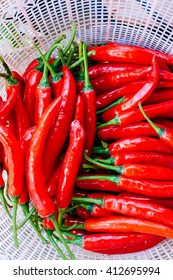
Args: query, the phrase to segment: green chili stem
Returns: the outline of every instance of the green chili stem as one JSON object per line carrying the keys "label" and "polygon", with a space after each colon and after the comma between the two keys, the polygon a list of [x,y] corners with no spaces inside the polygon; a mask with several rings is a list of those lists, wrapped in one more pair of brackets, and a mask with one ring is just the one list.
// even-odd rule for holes
{"label": "green chili stem", "polygon": [[103,113],[117,105],[122,103],[122,101],[123,103],[125,99],[126,98],[122,97],[120,98],[114,102],[102,109],[97,111],[96,114],[100,114]]}
{"label": "green chili stem", "polygon": [[76,181],[77,179],[77,181],[90,180],[105,180],[115,183],[117,186],[120,179],[120,175],[115,175],[117,176],[113,175],[92,175],[90,176],[81,176],[77,177]]}
{"label": "green chili stem", "polygon": [[116,125],[117,126],[121,124],[120,121],[120,120],[117,115],[116,117],[105,123],[101,124],[102,125],[97,126],[97,129],[110,125]]}
{"label": "green chili stem", "polygon": [[[76,35],[76,24],[73,20],[72,22],[72,26],[73,28],[71,37],[68,43],[64,49],[63,51],[63,55],[64,53],[65,55],[70,48],[73,42]],[[59,56],[52,64],[53,69],[56,70],[57,70],[58,67],[61,60]]]}
{"label": "green chili stem", "polygon": [[7,207],[7,204],[3,194],[3,190],[1,186],[0,189],[0,202],[2,203],[3,207],[4,210],[9,217],[12,218],[12,217]]}
{"label": "green chili stem", "polygon": [[[81,246],[82,248],[82,244],[83,236],[80,236],[72,234],[68,232],[63,232],[63,234],[71,238],[73,238],[73,240],[67,239],[67,240],[66,242],[71,244]],[[54,233],[53,235],[54,237],[59,240],[59,239]]]}
{"label": "green chili stem", "polygon": [[95,154],[99,154],[110,155],[110,153],[108,149],[109,148],[97,147],[93,147],[92,153],[93,152]]}
{"label": "green chili stem", "polygon": [[54,214],[50,217],[49,217],[52,222],[54,225],[55,229],[58,234],[59,237],[67,251],[70,257],[70,258],[74,260],[75,258],[75,257],[68,245],[61,232],[58,224],[56,220],[56,218]]}
{"label": "green chili stem", "polygon": [[[71,70],[81,64],[81,62],[85,61],[84,60],[84,57],[81,58],[75,62],[71,65],[69,67],[70,71]],[[93,50],[87,53],[88,58],[90,55],[97,53]]]}
{"label": "green chili stem", "polygon": [[[31,225],[37,234],[40,239],[42,240],[43,244],[48,244],[48,242],[42,235],[40,231],[36,225],[34,223],[31,218],[31,216],[28,218]],[[26,216],[30,214],[31,211],[29,211],[28,205],[25,203],[21,205],[23,211]]]}
{"label": "green chili stem", "polygon": [[10,69],[7,64],[2,57],[3,56],[0,56],[0,60],[2,64],[8,75],[8,76],[12,76],[12,74],[10,70]]}
{"label": "green chili stem", "polygon": [[18,203],[19,197],[12,197],[13,211],[12,223],[13,225],[13,235],[14,245],[17,249],[19,247],[17,235],[17,221],[16,223],[17,217],[17,213]]}
{"label": "green chili stem", "polygon": [[52,244],[58,253],[62,258],[62,259],[67,260],[68,260],[68,259],[62,251],[55,241],[52,236],[53,234],[51,230],[47,230],[46,228],[45,232],[46,230],[47,236],[49,240]]}
{"label": "green chili stem", "polygon": [[88,65],[87,52],[87,48],[85,43],[83,43],[83,49],[84,65],[85,80],[84,85],[84,90],[91,90],[92,88],[90,81],[88,70]]}
{"label": "green chili stem", "polygon": [[22,222],[17,226],[17,230],[18,229],[22,228],[27,221],[30,220],[30,219],[32,215],[32,214],[37,210],[33,207],[26,215]]}
{"label": "green chili stem", "polygon": [[72,197],[72,201],[74,202],[81,203],[90,203],[98,205],[102,207],[104,204],[104,198],[96,198],[95,200],[95,198],[79,197]]}
{"label": "green chili stem", "polygon": [[69,67],[74,54],[75,54],[77,46],[75,42],[72,47],[72,50],[71,50],[67,60],[66,63],[67,66]]}
{"label": "green chili stem", "polygon": [[162,136],[165,130],[164,128],[160,128],[154,124],[154,122],[148,117],[144,111],[140,102],[139,101],[138,105],[141,112],[145,118],[148,122],[158,135],[160,137]]}

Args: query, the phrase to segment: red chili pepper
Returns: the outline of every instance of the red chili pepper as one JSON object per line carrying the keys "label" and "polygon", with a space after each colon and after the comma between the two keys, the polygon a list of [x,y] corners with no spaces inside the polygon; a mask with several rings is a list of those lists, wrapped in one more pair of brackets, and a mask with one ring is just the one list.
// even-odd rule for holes
{"label": "red chili pepper", "polygon": [[132,152],[136,151],[141,152],[143,151],[148,152],[155,152],[165,154],[172,154],[173,152],[173,150],[167,146],[163,143],[162,143],[160,139],[159,139],[148,137],[140,136],[142,137],[131,137],[118,140],[109,144],[107,148],[97,147],[93,148],[93,153],[100,154],[104,154],[111,155],[118,152]]}
{"label": "red chili pepper", "polygon": [[92,152],[92,146],[93,148],[96,132],[96,104],[95,106],[96,100],[96,96],[95,91],[92,87],[89,79],[88,70],[88,66],[87,55],[86,46],[83,42],[83,50],[84,62],[85,76],[85,80],[84,87],[81,93],[84,103],[84,111],[85,117],[84,121],[85,121],[84,125],[85,135],[85,151],[86,149],[88,155],[90,156]]}
{"label": "red chili pepper", "polygon": [[143,136],[149,136],[156,137],[157,135],[157,133],[152,129],[151,125],[145,122],[140,122],[136,123],[133,123],[126,126],[121,127],[117,127],[112,125],[98,129],[98,135],[100,139],[104,141],[117,140],[123,138]]}
{"label": "red chili pepper", "polygon": [[119,44],[114,42],[110,42],[112,43],[102,46],[97,46],[91,47],[90,46],[89,51],[94,50],[97,52],[91,56],[91,59],[94,60],[102,62],[102,61],[106,62],[125,62],[141,64],[150,65],[152,60],[153,55],[155,55],[161,59],[169,65],[173,65],[173,58],[170,56],[162,52],[150,49],[143,48],[138,46],[131,46],[123,44]]}
{"label": "red chili pepper", "polygon": [[156,122],[156,123],[161,125],[165,127],[169,127],[169,128],[173,129],[173,122],[171,120],[164,118],[157,118],[153,120]]}
{"label": "red chili pepper", "polygon": [[130,164],[128,163],[135,164],[150,164],[162,166],[168,168],[172,168],[173,170],[173,164],[172,155],[165,154],[153,152],[147,152],[143,151],[143,152],[138,151],[126,152],[128,151],[122,152],[115,152],[111,153],[111,157],[100,161],[109,164],[119,165],[126,164]]}
{"label": "red chili pepper", "polygon": [[112,90],[121,85],[125,83],[132,82],[139,80],[146,77],[152,70],[152,68],[151,66],[147,66],[142,69],[136,69],[132,71],[133,70],[129,69],[116,73],[109,73],[95,79],[91,80],[91,84],[94,89],[96,92],[96,94],[100,94],[104,92]]}
{"label": "red chili pepper", "polygon": [[[99,125],[98,128],[103,127],[109,125],[117,125],[122,126],[130,124],[130,123],[142,121],[145,119],[139,109],[129,110],[118,115],[116,115],[116,110],[114,110],[113,108],[108,111],[102,114],[102,118],[106,123]],[[158,103],[160,104],[156,104],[148,105],[143,107],[146,113],[150,118],[154,118],[167,115],[168,113],[172,112],[173,100],[169,100],[169,101]]]}
{"label": "red chili pepper", "polygon": [[106,195],[101,198],[78,198],[74,197],[73,196],[72,201],[79,203],[95,204],[99,206],[110,215],[114,213],[122,214],[122,215],[135,217],[145,219],[152,221],[159,222],[160,224],[164,224],[168,226],[172,227],[173,223],[173,217],[172,213],[173,211],[166,207],[157,204],[150,201],[138,200],[133,200],[133,199],[129,197],[110,195]]}
{"label": "red chili pepper", "polygon": [[76,106],[75,110],[74,119],[79,121],[82,126],[84,127],[85,122],[84,111],[84,101],[82,95],[78,95],[77,97]]}
{"label": "red chili pepper", "polygon": [[83,235],[79,236],[74,235],[66,233],[65,233],[70,240],[68,242],[81,247],[85,250],[87,250],[95,253],[106,254],[110,255],[113,254],[125,254],[138,252],[151,248],[159,243],[164,240],[164,237],[159,236],[151,234],[139,233],[104,233],[88,234],[84,233]]}
{"label": "red chili pepper", "polygon": [[39,65],[42,60],[40,57],[39,58],[33,59],[27,66],[22,76],[24,81],[26,82],[28,74],[30,73],[30,71],[34,69],[38,66],[39,66]]}
{"label": "red chili pepper", "polygon": [[87,219],[92,217],[90,211],[89,211],[85,208],[81,206],[78,206],[76,210],[76,212],[77,216],[83,219]]}
{"label": "red chili pepper", "polygon": [[128,192],[124,192],[126,191],[123,192],[117,195],[119,195],[119,196],[127,198],[131,198],[131,199],[139,201],[139,200],[144,201],[149,201],[156,204],[163,206],[172,210],[173,210],[173,199],[171,198],[156,198],[145,196],[140,195]]}
{"label": "red chili pepper", "polygon": [[77,175],[78,174],[82,159],[84,150],[85,133],[79,121],[75,120],[74,120],[71,125],[70,134],[70,141],[65,156],[64,156],[61,170],[58,182],[56,196],[56,200],[58,208],[62,210],[68,207],[70,203]]}
{"label": "red chili pepper", "polygon": [[53,223],[58,234],[60,238],[68,252],[71,258],[74,258],[74,256],[67,245],[59,229],[58,225],[56,221],[55,212],[55,208],[54,204],[48,194],[46,184],[42,167],[42,160],[43,150],[46,138],[51,125],[60,107],[61,103],[61,98],[56,98],[47,108],[44,113],[40,120],[38,125],[31,139],[26,159],[26,177],[28,189],[30,196],[37,211],[41,216],[45,217],[49,217]]}
{"label": "red chili pepper", "polygon": [[154,130],[157,134],[161,141],[168,146],[168,147],[173,148],[173,130],[169,128],[161,128],[152,122],[151,120],[146,114],[143,109],[141,104],[139,102],[139,107],[143,115],[150,125]]}
{"label": "red chili pepper", "polygon": [[160,166],[148,164],[137,164],[131,163],[127,164],[127,163],[124,164],[119,166],[106,164],[102,162],[104,162],[104,160],[99,161],[99,159],[92,159],[85,155],[85,157],[88,161],[101,168],[114,171],[117,173],[122,175],[126,177],[140,179],[148,179],[164,181],[173,181],[173,174],[172,169]]}
{"label": "red chili pepper", "polygon": [[150,75],[148,75],[148,76],[145,83],[143,87],[128,100],[125,101],[117,106],[116,107],[116,112],[119,112],[131,109],[137,107],[138,103],[140,102],[144,102],[151,94],[155,88],[157,84],[159,77],[159,69],[156,57],[153,57],[152,63],[153,69]]}
{"label": "red chili pepper", "polygon": [[50,178],[47,183],[47,191],[50,197],[54,197],[56,193],[58,182],[61,171],[62,165],[63,162],[61,161],[58,166],[54,173]]}
{"label": "red chili pepper", "polygon": [[140,81],[141,80],[134,82],[126,83],[115,89],[101,94],[97,95],[96,100],[96,107],[97,109],[101,109],[107,106],[118,99],[119,98],[125,95],[131,94],[136,92],[141,89],[141,88],[144,84],[146,82],[142,80]]}
{"label": "red chili pepper", "polygon": [[[137,69],[138,69],[142,70],[144,67],[145,66],[131,63],[99,63],[97,64],[89,67],[88,71],[90,79],[94,79],[103,76],[105,74],[110,73],[121,72],[119,71],[129,70],[133,71]],[[166,76],[166,73],[162,72],[162,76],[164,73]]]}
{"label": "red chili pepper", "polygon": [[135,193],[149,196],[154,197],[166,198],[173,197],[173,181],[160,181],[141,179],[136,179],[126,178],[125,176],[119,175],[107,175],[109,174],[101,175],[90,175],[92,174],[85,176],[79,176],[77,179],[77,186],[82,189],[98,190],[107,191],[117,192],[118,187],[121,191],[124,190]]}
{"label": "red chili pepper", "polygon": [[114,233],[119,232],[131,232],[146,233],[153,234],[173,239],[173,230],[171,227],[163,225],[160,223],[144,219],[127,217],[123,216],[124,217],[118,216],[109,216],[111,217],[94,218],[86,220],[83,224],[77,226],[76,228],[81,228],[86,230],[90,232]]}
{"label": "red chili pepper", "polygon": [[148,99],[147,99],[141,104],[146,105],[153,104],[163,102],[170,100],[172,100],[173,98],[173,90],[171,89],[160,89],[156,90],[150,95]]}
{"label": "red chili pepper", "polygon": [[4,179],[2,174],[3,172],[3,166],[1,162],[0,164],[0,203],[1,203],[6,214],[11,218],[11,215],[8,209],[8,206],[6,200],[4,196],[4,192],[3,192],[5,185]]}
{"label": "red chili pepper", "polygon": [[[108,177],[107,176],[107,174],[100,174],[98,175],[97,178],[92,174],[83,174],[78,177],[77,178],[76,183],[78,188],[80,189],[90,191],[88,190],[101,191],[105,191],[118,192],[116,193],[122,192],[122,190],[119,186],[118,188],[115,183],[109,180],[105,180],[104,176]],[[100,175],[99,180],[98,177]],[[94,176],[93,178],[91,177]]]}
{"label": "red chili pepper", "polygon": [[4,126],[2,124],[0,127],[0,141],[4,147],[5,153],[7,157],[8,179],[8,194],[11,198],[13,203],[13,233],[14,243],[15,247],[18,247],[17,235],[16,220],[17,210],[17,206],[19,198],[22,193],[24,186],[24,161],[22,153],[19,142],[11,131]]}
{"label": "red chili pepper", "polygon": [[64,66],[63,68],[63,72],[64,82],[62,91],[61,96],[62,100],[60,108],[56,118],[53,125],[50,129],[48,136],[46,140],[43,158],[44,166],[44,170],[46,181],[49,177],[49,175],[54,164],[58,156],[61,151],[65,141],[69,132],[71,123],[72,121],[75,108],[76,96],[76,90],[74,78],[71,72],[68,67]]}
{"label": "red chili pepper", "polygon": [[82,203],[77,209],[77,215],[83,218],[83,219],[87,219],[92,217],[96,217],[96,218],[100,217],[104,217],[109,216],[111,215],[99,206],[95,204],[91,203],[87,204],[88,203]]}

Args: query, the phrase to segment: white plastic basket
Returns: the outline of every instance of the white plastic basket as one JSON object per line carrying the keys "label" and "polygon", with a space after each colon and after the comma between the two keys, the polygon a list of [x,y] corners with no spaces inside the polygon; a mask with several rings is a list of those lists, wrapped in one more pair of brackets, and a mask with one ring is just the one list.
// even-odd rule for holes
{"label": "white plastic basket", "polygon": [[[95,44],[105,42],[109,40],[132,45],[138,45],[160,50],[173,56],[173,1],[167,0],[87,0],[80,1],[74,0],[0,0],[0,53],[12,69],[16,69],[19,73],[23,73],[29,61],[38,56],[33,46],[33,42],[37,43],[43,51],[47,50],[59,34],[66,32],[68,41],[71,28],[71,20],[75,21],[77,25],[77,34],[76,38],[80,38],[88,44]],[[11,227],[11,222],[4,213],[0,205],[0,259],[60,259],[56,252],[51,246],[42,244],[28,224],[19,231],[19,241],[20,247],[17,251],[13,246]],[[91,253],[83,250],[76,246],[70,246],[75,254],[77,259],[134,259],[138,259],[142,260],[147,259],[173,259],[173,240],[165,240],[158,245],[148,250],[133,254],[119,255],[115,255],[111,256]],[[5,97],[5,92],[0,79],[0,92],[1,96]],[[18,221],[22,218],[20,211],[18,215]]]}

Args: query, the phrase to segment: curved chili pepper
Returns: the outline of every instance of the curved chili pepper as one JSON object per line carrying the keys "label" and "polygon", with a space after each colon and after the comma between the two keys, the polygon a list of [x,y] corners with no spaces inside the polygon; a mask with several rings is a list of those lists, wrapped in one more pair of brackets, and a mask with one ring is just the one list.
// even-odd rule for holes
{"label": "curved chili pepper", "polygon": [[72,194],[74,187],[77,175],[78,174],[83,155],[84,149],[85,134],[83,129],[79,121],[75,120],[74,120],[71,125],[70,134],[70,142],[63,160],[62,166],[58,182],[56,196],[56,200],[59,211],[64,209],[68,207],[71,201]]}
{"label": "curved chili pepper", "polygon": [[139,102],[139,107],[143,115],[150,125],[154,130],[157,134],[162,142],[168,146],[168,147],[173,148],[173,130],[169,128],[161,128],[152,122],[152,121],[146,114],[143,109],[141,104]]}
{"label": "curved chili pepper", "polygon": [[129,69],[116,73],[109,73],[95,79],[91,80],[91,84],[94,89],[96,92],[96,94],[101,94],[101,93],[115,89],[116,87],[121,85],[125,83],[132,82],[139,80],[147,76],[147,74],[151,72],[152,71],[152,67],[150,66],[147,67],[147,66],[142,69],[136,69],[132,71],[133,70]]}
{"label": "curved chili pepper", "polygon": [[165,154],[153,152],[140,152],[136,151],[128,152],[130,151],[120,152],[116,152],[114,151],[109,158],[105,159],[99,159],[99,161],[100,161],[107,164],[121,165],[124,164],[146,164],[162,166],[164,167],[173,169],[173,164],[172,155]]}
{"label": "curved chili pepper", "polygon": [[173,210],[173,199],[171,198],[156,198],[140,195],[132,193],[125,191],[117,195],[119,196],[127,198],[131,198],[131,199],[139,201],[139,200],[144,201],[149,201],[156,204],[163,206],[172,210]]}
{"label": "curved chili pepper", "polygon": [[[155,88],[157,84],[159,77],[159,69],[156,57],[154,55],[152,62],[152,70],[150,74],[149,74],[143,87],[128,100],[126,100],[115,108],[116,112],[119,112],[131,109],[137,106],[139,102],[144,102],[151,94]],[[109,113],[108,110],[107,113]]]}
{"label": "curved chili pepper", "polygon": [[96,96],[96,107],[97,109],[101,109],[107,106],[118,99],[119,98],[125,95],[126,97],[126,95],[134,93],[141,89],[141,88],[144,84],[146,82],[142,80],[140,81],[139,79],[139,81],[127,83],[124,84],[119,87],[118,87],[113,90],[100,94]]}
{"label": "curved chili pepper", "polygon": [[105,164],[106,163],[101,163],[105,160],[100,161],[95,159],[95,160],[92,159],[85,155],[85,158],[90,162],[101,168],[114,171],[126,177],[140,179],[148,179],[164,181],[173,181],[173,174],[172,169],[160,166],[151,165],[147,164],[138,164],[130,163],[128,164],[126,163],[122,165],[118,166]]}
{"label": "curved chili pepper", "polygon": [[95,107],[96,97],[95,91],[92,87],[89,79],[88,70],[88,64],[87,55],[86,46],[83,42],[83,50],[84,62],[85,76],[85,80],[84,87],[81,93],[84,103],[84,111],[85,117],[84,121],[85,139],[85,151],[86,149],[88,155],[90,156],[92,152],[92,148],[94,144],[96,132],[96,105]]}
{"label": "curved chili pepper", "polygon": [[110,42],[112,43],[102,46],[97,46],[91,47],[90,46],[89,51],[94,50],[97,52],[91,56],[91,59],[94,60],[102,62],[102,61],[106,62],[125,62],[141,64],[150,65],[152,60],[153,55],[155,55],[161,59],[169,65],[173,65],[173,58],[170,56],[162,52],[150,49],[143,48],[138,46],[131,46],[123,44],[119,44],[114,42]]}
{"label": "curved chili pepper", "polygon": [[9,176],[8,179],[8,194],[11,198],[13,203],[13,233],[14,243],[15,247],[18,247],[17,232],[16,224],[17,206],[19,198],[22,193],[24,185],[24,161],[22,153],[19,142],[18,141],[12,132],[4,126],[0,124],[0,141],[4,147],[5,153],[7,157],[8,171]]}
{"label": "curved chili pepper", "polygon": [[76,90],[75,81],[73,76],[71,72],[67,66],[63,66],[63,72],[64,82],[62,91],[61,96],[62,100],[60,108],[54,123],[52,127],[50,129],[48,136],[46,140],[43,158],[44,166],[44,170],[46,181],[48,178],[54,163],[60,152],[63,146],[69,132],[71,123],[72,121],[75,108],[76,96]]}
{"label": "curved chili pepper", "polygon": [[61,102],[61,98],[56,98],[47,108],[44,113],[40,120],[38,125],[31,139],[30,144],[28,150],[26,161],[26,177],[28,189],[31,198],[37,211],[41,216],[50,218],[54,224],[56,230],[60,238],[68,252],[71,258],[74,258],[74,256],[67,245],[59,229],[55,216],[55,208],[54,204],[48,194],[46,184],[42,167],[42,160],[43,150],[46,138],[51,125],[54,119],[57,114],[57,110],[60,108]]}
{"label": "curved chili pepper", "polygon": [[85,176],[79,176],[77,179],[77,186],[82,189],[93,190],[113,191],[117,192],[117,187],[121,190],[120,193],[123,190],[140,194],[154,197],[167,198],[172,198],[173,196],[173,182],[171,181],[160,181],[141,179],[136,179],[126,178],[125,176],[119,175],[90,175],[92,174]]}
{"label": "curved chili pepper", "polygon": [[30,71],[34,69],[39,66],[39,65],[42,60],[40,57],[39,58],[33,59],[27,66],[22,76],[24,81],[26,82],[28,74],[30,73]]}
{"label": "curved chili pepper", "polygon": [[164,237],[159,236],[151,234],[141,233],[108,233],[84,234],[80,236],[73,235],[71,234],[65,233],[69,239],[69,241],[68,242],[81,247],[84,249],[95,253],[106,254],[110,255],[111,254],[125,254],[138,252],[151,248],[159,243],[164,240]]}
{"label": "curved chili pepper", "polygon": [[[140,110],[136,108],[137,109],[132,110],[128,110],[125,112],[123,112],[118,115],[116,115],[116,110],[113,110],[113,108],[109,110],[109,112],[102,113],[102,119],[107,123],[104,123],[98,126],[98,128],[103,127],[109,125],[117,125],[122,126],[135,122],[143,121],[145,119]],[[172,112],[173,100],[169,100],[169,101],[158,103],[160,104],[156,104],[148,105],[143,107],[147,115],[151,118],[155,118],[159,116],[164,116],[171,112]]]}
{"label": "curved chili pepper", "polygon": [[145,219],[152,221],[158,222],[166,225],[172,227],[173,223],[173,217],[172,213],[173,211],[166,207],[157,204],[150,201],[134,200],[133,199],[129,197],[110,195],[106,195],[101,198],[78,198],[74,197],[73,196],[72,201],[79,203],[90,203],[95,204],[100,206],[104,211],[109,212],[109,215],[115,213],[122,214],[122,215],[135,217]]}

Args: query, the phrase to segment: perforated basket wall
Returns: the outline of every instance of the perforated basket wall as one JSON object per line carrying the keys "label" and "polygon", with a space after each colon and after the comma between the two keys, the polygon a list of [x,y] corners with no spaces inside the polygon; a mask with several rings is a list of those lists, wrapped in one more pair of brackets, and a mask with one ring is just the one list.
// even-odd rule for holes
{"label": "perforated basket wall", "polygon": [[[67,0],[0,0],[0,55],[2,55],[11,68],[23,73],[29,61],[38,56],[33,46],[33,42],[38,44],[43,51],[46,51],[54,41],[58,35],[65,32],[69,39],[71,28],[70,20],[74,20],[77,24],[77,34],[76,39],[80,38],[88,44],[95,44],[105,42],[109,40],[134,45],[145,46],[151,48],[160,50],[173,56],[173,1],[167,0],[91,0],[89,1]],[[49,245],[43,245],[28,224],[19,232],[19,239],[20,247],[17,251],[13,246],[11,227],[11,222],[4,213],[0,205],[0,259],[58,259],[57,252]],[[164,240],[160,244],[149,250],[133,254],[110,256],[90,253],[75,246],[71,246],[78,260],[79,259],[173,259],[173,241],[169,240]],[[5,97],[4,83],[0,79],[0,92],[1,96]],[[18,222],[22,217],[20,210],[18,216]]]}

